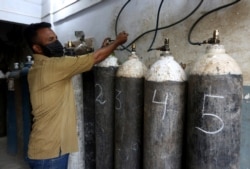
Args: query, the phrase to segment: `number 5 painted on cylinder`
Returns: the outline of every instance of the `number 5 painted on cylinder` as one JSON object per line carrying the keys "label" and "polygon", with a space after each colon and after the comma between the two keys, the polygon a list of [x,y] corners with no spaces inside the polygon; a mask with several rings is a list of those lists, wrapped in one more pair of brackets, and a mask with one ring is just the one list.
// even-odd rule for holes
{"label": "number 5 painted on cylinder", "polygon": [[215,118],[219,120],[221,124],[221,126],[218,130],[212,131],[207,131],[201,128],[197,127],[194,127],[197,129],[207,134],[216,134],[222,131],[224,127],[224,123],[222,119],[218,116],[214,114],[210,113],[204,113],[205,111],[205,104],[206,98],[210,97],[213,98],[217,98],[221,99],[225,97],[222,96],[212,95],[205,94],[203,98],[203,102],[202,113],[202,118],[204,118],[204,116],[210,116]]}

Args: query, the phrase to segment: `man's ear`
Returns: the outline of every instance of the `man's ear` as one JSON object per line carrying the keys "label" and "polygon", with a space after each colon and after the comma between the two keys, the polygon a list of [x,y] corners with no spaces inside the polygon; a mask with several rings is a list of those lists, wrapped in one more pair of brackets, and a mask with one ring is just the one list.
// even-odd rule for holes
{"label": "man's ear", "polygon": [[33,49],[35,53],[42,54],[43,53],[42,49],[39,45],[35,44],[32,46],[32,50]]}

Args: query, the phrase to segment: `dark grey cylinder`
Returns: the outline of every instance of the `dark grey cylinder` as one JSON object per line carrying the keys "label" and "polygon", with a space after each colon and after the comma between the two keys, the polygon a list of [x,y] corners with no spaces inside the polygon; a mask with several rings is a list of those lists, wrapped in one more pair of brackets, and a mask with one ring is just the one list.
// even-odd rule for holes
{"label": "dark grey cylinder", "polygon": [[82,73],[83,87],[83,112],[84,120],[84,148],[85,150],[84,155],[85,169],[94,169],[96,168],[95,149],[95,143],[96,145],[95,138],[95,96],[94,77],[94,72],[95,71],[91,70],[90,71]]}
{"label": "dark grey cylinder", "polygon": [[96,169],[114,169],[114,110],[115,102],[114,104],[115,98],[115,75],[118,67],[95,67],[94,72],[95,70],[95,124],[96,136],[95,134],[96,140]]}
{"label": "dark grey cylinder", "polygon": [[189,79],[188,100],[187,143],[186,165],[188,169],[239,169],[240,141],[240,123],[242,95],[242,75],[229,75],[190,75]]}
{"label": "dark grey cylinder", "polygon": [[2,80],[0,77],[0,137],[6,136],[7,126],[7,122],[6,124],[7,118],[6,116],[7,112],[7,105],[6,107],[7,103],[6,101],[7,99],[7,82],[6,78],[2,78]]}
{"label": "dark grey cylinder", "polygon": [[116,85],[115,92],[116,90],[115,105],[115,169],[142,169],[142,141],[143,119],[143,111],[144,105],[143,101],[144,97],[143,91],[144,85],[144,78],[136,78],[116,77]]}
{"label": "dark grey cylinder", "polygon": [[24,145],[23,139],[23,119],[22,102],[22,98],[21,81],[20,76],[14,80],[15,89],[14,94],[15,92],[15,105],[16,113],[17,131],[18,155],[22,157],[23,157],[24,153],[23,149]]}
{"label": "dark grey cylinder", "polygon": [[23,152],[24,152],[23,156],[27,158],[29,138],[32,127],[32,112],[31,114],[32,109],[30,99],[30,95],[28,81],[27,77],[28,75],[29,70],[32,64],[30,61],[26,63],[25,64],[25,68],[24,66],[20,73],[21,87],[22,106],[23,126]]}
{"label": "dark grey cylinder", "polygon": [[159,82],[145,81],[144,113],[144,132],[143,165],[143,169],[181,169],[182,163],[183,136],[184,115],[185,107],[185,103],[186,97],[185,90],[186,82],[174,82],[170,81],[164,82]]}

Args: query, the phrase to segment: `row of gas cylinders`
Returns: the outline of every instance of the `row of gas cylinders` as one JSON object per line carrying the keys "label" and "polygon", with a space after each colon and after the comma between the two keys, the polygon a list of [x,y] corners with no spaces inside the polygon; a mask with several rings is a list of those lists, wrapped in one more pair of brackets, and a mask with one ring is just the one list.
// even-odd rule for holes
{"label": "row of gas cylinders", "polygon": [[[205,56],[200,57],[187,77],[184,70],[174,59],[169,49],[169,42],[167,39],[161,49],[161,58],[148,69],[140,60],[133,48],[128,60],[119,66],[115,57],[111,56],[94,67],[92,71],[77,75],[73,79],[74,88],[76,96],[78,118],[79,152],[70,154],[68,168],[76,169],[80,168],[91,169],[170,169],[201,169],[205,168],[212,169],[234,169],[239,168],[240,140],[240,124],[242,93],[242,74],[238,65],[225,51],[224,47],[218,43],[208,45]],[[215,42],[217,37],[214,36]]]}
{"label": "row of gas cylinders", "polygon": [[169,41],[165,39],[165,44],[158,49],[162,51],[161,58],[157,61],[147,70],[146,66],[140,61],[133,46],[128,60],[119,67],[115,57],[111,56],[96,66],[91,75],[83,75],[83,106],[85,131],[85,168],[110,169],[178,169],[201,169],[205,168],[212,169],[234,169],[239,168],[240,140],[240,124],[243,80],[241,70],[237,64],[225,51],[223,45],[219,45],[218,32],[214,31],[214,37],[210,39],[205,55],[198,59],[191,71],[188,78],[182,68],[174,59],[169,48]]}

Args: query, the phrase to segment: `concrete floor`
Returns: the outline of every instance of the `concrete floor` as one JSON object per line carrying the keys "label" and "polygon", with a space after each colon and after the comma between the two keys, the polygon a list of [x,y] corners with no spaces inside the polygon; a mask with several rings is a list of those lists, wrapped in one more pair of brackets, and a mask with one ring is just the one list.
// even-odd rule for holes
{"label": "concrete floor", "polygon": [[8,154],[7,151],[7,138],[5,137],[0,137],[0,169],[29,169],[28,165],[25,162],[21,157],[17,156],[13,156]]}

